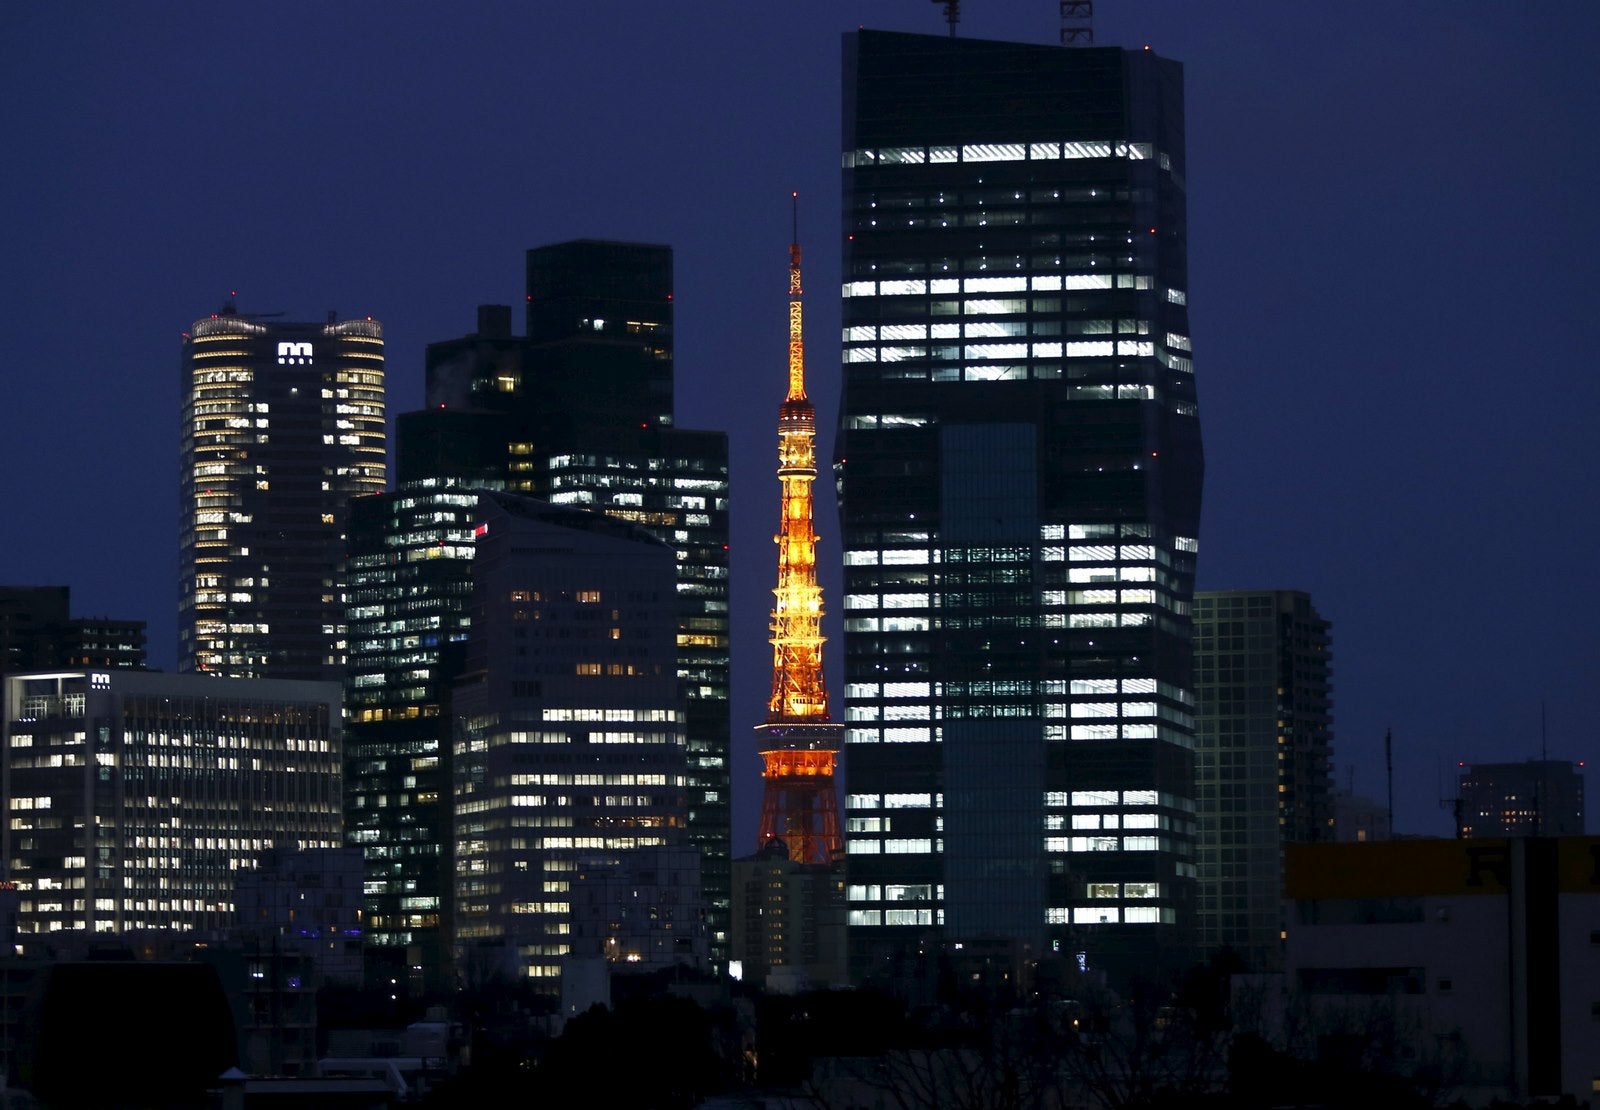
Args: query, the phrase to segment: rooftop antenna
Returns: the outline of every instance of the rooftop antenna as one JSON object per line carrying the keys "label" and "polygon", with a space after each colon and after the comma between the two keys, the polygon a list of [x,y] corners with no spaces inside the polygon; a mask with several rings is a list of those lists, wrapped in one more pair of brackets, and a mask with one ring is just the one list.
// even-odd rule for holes
{"label": "rooftop antenna", "polygon": [[[1458,839],[1465,838],[1465,800],[1460,791],[1458,782],[1455,795],[1451,797],[1444,796],[1443,771],[1442,761],[1436,756],[1436,787],[1440,795],[1439,804],[1441,809],[1447,809],[1451,812],[1454,825],[1453,836]],[[1463,762],[1460,766],[1466,766]]]}
{"label": "rooftop antenna", "polygon": [[949,26],[949,33],[952,38],[956,36],[956,26],[959,21],[960,0],[934,0],[935,3],[941,3],[944,9],[944,17]]}
{"label": "rooftop antenna", "polygon": [[1385,741],[1386,770],[1387,778],[1387,813],[1391,836],[1394,834],[1393,762],[1392,749],[1392,728],[1386,728]]}
{"label": "rooftop antenna", "polygon": [[1059,0],[1059,10],[1061,23],[1060,32],[1060,45],[1094,45],[1093,24],[1093,0]]}

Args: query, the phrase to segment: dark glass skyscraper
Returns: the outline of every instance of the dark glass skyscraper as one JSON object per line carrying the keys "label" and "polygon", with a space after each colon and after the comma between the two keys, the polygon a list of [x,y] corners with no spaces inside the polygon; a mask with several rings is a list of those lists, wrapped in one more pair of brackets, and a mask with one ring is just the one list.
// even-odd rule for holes
{"label": "dark glass skyscraper", "polygon": [[1190,616],[1203,467],[1187,324],[1182,67],[1146,51],[1076,49],[865,31],[845,36],[844,381],[836,464],[845,562],[848,901],[855,975],[880,974],[926,939],[1007,941],[1017,953],[1057,952],[1100,967],[1186,954],[1195,876]]}

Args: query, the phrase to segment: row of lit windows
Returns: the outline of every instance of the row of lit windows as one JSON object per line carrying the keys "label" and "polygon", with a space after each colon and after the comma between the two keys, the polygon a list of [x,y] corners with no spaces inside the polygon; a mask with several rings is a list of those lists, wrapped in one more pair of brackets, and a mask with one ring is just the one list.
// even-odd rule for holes
{"label": "row of lit windows", "polygon": [[884,840],[870,839],[851,839],[847,841],[846,849],[848,854],[927,854],[943,850],[942,840],[936,840],[925,838],[889,838]]}
{"label": "row of lit windows", "polygon": [[1176,919],[1175,910],[1164,907],[1129,906],[1125,907],[1048,907],[1046,913],[1046,924],[1094,925],[1105,924],[1173,924]]}
{"label": "row of lit windows", "polygon": [[1136,835],[1120,836],[1101,835],[1097,836],[1045,836],[1045,851],[1052,853],[1072,853],[1114,851],[1132,852],[1137,851],[1174,851],[1174,843],[1170,838],[1147,835]]}
{"label": "row of lit windows", "polygon": [[1151,280],[1147,275],[1128,273],[1090,273],[1065,275],[1023,275],[922,279],[886,279],[879,281],[854,281],[843,283],[842,294],[843,298],[894,296],[914,296],[1008,292],[1084,291],[1122,289],[1149,289]]}
{"label": "row of lit windows", "polygon": [[843,153],[843,169],[892,165],[905,165],[1109,159],[1138,161],[1156,158],[1161,169],[1171,171],[1170,159],[1165,153],[1159,154],[1149,142],[1102,141],[1030,142],[919,146],[853,150]]}
{"label": "row of lit windows", "polygon": [[848,925],[853,926],[904,925],[931,925],[944,923],[944,911],[925,909],[900,909],[896,910],[850,910],[848,916]]}
{"label": "row of lit windows", "polygon": [[[1041,322],[1036,320],[986,321],[958,323],[871,325],[854,325],[844,329],[845,341],[850,344],[893,343],[933,339],[970,339],[1026,337],[1032,325],[1036,330]],[[1112,335],[1116,332],[1143,335],[1149,334],[1149,322],[1137,319],[1083,319],[1049,323],[1057,335],[1064,326],[1068,335]],[[1012,300],[967,301],[966,311],[971,315],[977,305],[991,313],[1027,311],[1027,300]],[[1168,332],[1168,346],[1179,346],[1173,340],[1181,340],[1181,349],[1188,349],[1187,338]]]}
{"label": "row of lit windows", "polygon": [[944,884],[850,884],[847,888],[847,899],[852,902],[869,901],[928,901],[936,898],[942,900],[944,896]]}
{"label": "row of lit windows", "polygon": [[969,343],[964,345],[861,346],[846,348],[845,363],[897,362],[910,360],[981,361],[1036,359],[1135,357],[1154,357],[1155,349],[1153,342],[1142,340],[1078,340],[1074,341]]}
{"label": "row of lit windows", "polygon": [[[1070,814],[1070,827],[1075,830],[1158,829],[1168,829],[1172,827],[1170,818],[1154,812],[1126,812],[1110,814],[1090,813]],[[1046,830],[1059,831],[1068,827],[1068,814],[1046,814],[1044,821]]]}

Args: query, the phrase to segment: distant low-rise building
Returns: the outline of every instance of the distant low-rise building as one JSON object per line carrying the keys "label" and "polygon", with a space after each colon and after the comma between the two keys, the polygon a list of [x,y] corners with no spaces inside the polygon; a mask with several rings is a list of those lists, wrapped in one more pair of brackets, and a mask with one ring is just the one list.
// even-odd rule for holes
{"label": "distant low-rise building", "polygon": [[1392,834],[1390,814],[1386,806],[1381,802],[1346,791],[1337,791],[1332,798],[1334,815],[1333,839],[1342,842],[1373,842],[1391,839]]}
{"label": "distant low-rise building", "polygon": [[146,623],[139,620],[70,616],[70,589],[66,586],[0,586],[0,673],[68,667],[90,667],[98,669],[146,669]]}
{"label": "distant low-rise building", "polygon": [[1459,777],[1459,836],[1466,838],[1518,836],[1558,836],[1581,835],[1586,831],[1582,763],[1542,759],[1519,762],[1463,764]]}

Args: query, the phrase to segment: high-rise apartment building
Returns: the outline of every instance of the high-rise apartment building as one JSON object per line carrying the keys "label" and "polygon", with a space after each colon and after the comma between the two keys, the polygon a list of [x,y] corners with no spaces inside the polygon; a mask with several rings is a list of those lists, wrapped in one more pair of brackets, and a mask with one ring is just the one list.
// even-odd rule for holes
{"label": "high-rise apartment building", "polygon": [[1056,952],[1094,968],[1181,957],[1192,917],[1195,870],[1190,620],[1203,468],[1187,318],[1182,67],[1147,51],[1054,47],[864,31],[845,36],[844,382],[836,463],[844,548],[848,894],[853,968],[858,977],[884,971],[926,938],[1002,940],[1018,953]]}
{"label": "high-rise apartment building", "polygon": [[1331,629],[1304,592],[1289,590],[1200,591],[1194,601],[1194,642],[1199,890],[1197,918],[1201,947],[1209,952],[1229,946],[1255,971],[1277,970],[1281,956],[1284,844],[1334,841],[1336,800],[1332,774]]}
{"label": "high-rise apartment building", "polygon": [[1582,764],[1558,760],[1528,760],[1521,762],[1464,764],[1459,773],[1458,814],[1458,836],[1463,838],[1543,836],[1579,836],[1585,834],[1585,817]]}
{"label": "high-rise apartment building", "polygon": [[196,321],[184,340],[181,391],[183,401],[180,500],[179,669],[233,676],[343,681],[344,617],[337,575],[344,554],[347,506],[352,497],[384,491],[387,478],[383,332],[371,318],[322,324],[285,322],[239,314],[230,301],[219,314]]}
{"label": "high-rise apartment building", "polygon": [[395,492],[354,504],[351,545],[349,835],[367,850],[368,910],[382,945],[426,950],[451,932],[448,917],[449,700],[468,633],[477,493],[505,490],[592,510],[644,527],[675,547],[677,559],[678,669],[688,694],[689,842],[702,851],[712,946],[725,958],[730,846],[727,435],[672,427],[672,298],[670,249],[640,244],[581,241],[529,251],[527,338],[515,335],[509,306],[479,306],[476,333],[428,346],[426,407],[398,418]]}
{"label": "high-rise apartment building", "polygon": [[73,931],[114,934],[150,928],[216,933],[234,926],[235,881],[267,850],[338,848],[342,832],[340,691],[337,684],[290,680],[226,679],[125,670],[65,670],[14,674],[4,678],[3,757],[0,764],[10,817],[2,835],[7,877],[23,891],[17,930],[23,935]]}
{"label": "high-rise apartment building", "polygon": [[[674,550],[645,529],[595,513],[504,494],[484,493],[479,497],[467,666],[456,692],[453,776],[456,941],[464,949],[489,943],[515,949],[517,972],[553,989],[566,956],[607,956],[610,933],[590,934],[593,952],[573,949],[574,888],[582,885],[581,872],[622,867],[636,850],[674,847],[685,842],[688,804],[684,697],[677,669],[678,614]],[[679,921],[664,907],[666,930],[705,947],[696,891],[686,891]]]}

